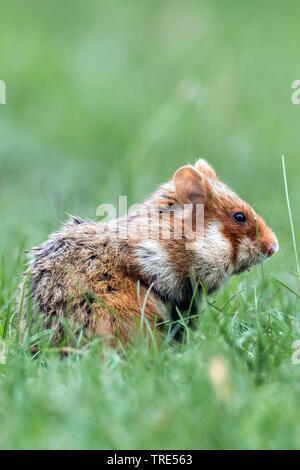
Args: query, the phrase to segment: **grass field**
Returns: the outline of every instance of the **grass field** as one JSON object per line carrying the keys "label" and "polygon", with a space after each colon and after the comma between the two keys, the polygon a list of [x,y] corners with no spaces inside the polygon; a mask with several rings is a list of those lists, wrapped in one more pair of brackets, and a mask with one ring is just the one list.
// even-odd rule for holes
{"label": "grass field", "polygon": [[[299,2],[259,2],[175,0],[143,2],[136,0],[107,0],[22,2],[2,0],[0,9],[1,78],[7,86],[7,105],[0,105],[0,208],[1,224],[0,247],[0,358],[6,347],[5,362],[0,367],[0,448],[108,448],[112,449],[137,448],[225,449],[230,448],[300,448],[300,366],[292,363],[293,342],[300,339],[299,282],[285,195],[280,154],[285,155],[291,205],[297,242],[300,234],[300,133],[300,107],[291,103],[292,81],[300,79],[299,44]],[[7,319],[13,310],[19,278],[25,264],[24,250],[39,243],[71,213],[94,219],[99,203],[116,203],[119,195],[128,195],[129,203],[140,202],[160,183],[170,178],[178,167],[201,155],[208,159],[219,175],[268,220],[280,240],[280,252],[264,265],[234,279],[217,293],[202,302],[197,330],[189,332],[187,343],[182,345],[165,342],[157,348],[141,338],[122,355],[109,351],[104,362],[99,359],[100,344],[95,343],[61,360],[60,354],[45,349],[33,359],[26,344],[20,343],[13,321],[9,327]]]}

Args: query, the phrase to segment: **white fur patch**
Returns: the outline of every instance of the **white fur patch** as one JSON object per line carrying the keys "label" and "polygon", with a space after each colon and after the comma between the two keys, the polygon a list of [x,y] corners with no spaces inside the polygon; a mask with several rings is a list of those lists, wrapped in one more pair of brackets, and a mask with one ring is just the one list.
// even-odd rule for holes
{"label": "white fur patch", "polygon": [[[231,263],[232,249],[231,244],[221,232],[219,223],[215,222],[207,227],[204,235],[199,238],[193,244],[194,262],[189,266],[191,278],[195,278],[207,286],[209,290],[215,290],[224,282],[229,278],[233,271]],[[167,251],[162,246],[160,243],[154,240],[146,240],[141,242],[135,252],[138,259],[138,263],[141,267],[143,271],[154,283],[162,294],[174,298],[179,298],[183,280],[179,277],[181,276],[175,272]]]}
{"label": "white fur patch", "polygon": [[273,244],[274,252],[275,253],[277,253],[279,250],[279,243],[276,237],[275,238],[275,243]]}
{"label": "white fur patch", "polygon": [[244,237],[241,241],[238,248],[236,265],[236,269],[238,269],[244,266],[250,265],[254,263],[255,263],[257,259],[258,261],[259,253],[258,247],[253,244],[252,240],[248,237]]}
{"label": "white fur patch", "polygon": [[232,274],[232,268],[231,264],[232,248],[230,242],[221,232],[220,227],[220,223],[214,222],[206,228],[204,236],[197,241],[195,243],[197,249],[195,253],[196,259],[195,269],[196,275],[202,282],[207,284],[209,288],[216,289]]}
{"label": "white fur patch", "polygon": [[138,247],[135,251],[135,255],[137,256],[139,265],[140,265],[143,271],[164,295],[173,297],[175,292],[180,288],[181,281],[173,270],[171,262],[166,251],[158,241],[154,240],[146,240],[139,243]]}
{"label": "white fur patch", "polygon": [[[240,243],[237,256],[236,268],[237,270],[243,267],[250,267],[255,264],[257,264],[260,260],[264,261],[268,258],[267,254],[260,253],[260,250],[257,243],[253,242],[253,240],[246,236]],[[275,254],[279,249],[279,245],[275,236],[274,243],[271,244]]]}

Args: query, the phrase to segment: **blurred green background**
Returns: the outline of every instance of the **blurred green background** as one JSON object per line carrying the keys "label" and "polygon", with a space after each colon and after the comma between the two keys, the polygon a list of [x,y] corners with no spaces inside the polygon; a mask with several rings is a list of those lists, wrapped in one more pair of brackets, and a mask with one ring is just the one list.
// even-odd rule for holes
{"label": "blurred green background", "polygon": [[281,252],[273,262],[279,265],[288,258],[293,263],[281,165],[281,153],[285,154],[296,228],[299,229],[299,157],[300,107],[291,103],[291,83],[300,77],[299,47],[300,33],[298,25],[300,6],[295,0],[283,3],[278,1],[250,2],[155,1],[147,2],[118,0],[21,2],[3,0],[1,4],[0,36],[1,46],[1,79],[7,83],[7,104],[0,107],[0,207],[2,223],[1,247],[10,252],[23,236],[28,247],[38,242],[65,217],[65,212],[76,213],[94,218],[97,205],[103,202],[116,202],[118,194],[127,194],[132,202],[139,202],[163,181],[170,178],[177,167],[204,155],[216,169],[218,174],[261,212],[270,222],[281,243]]}
{"label": "blurred green background", "polygon": [[0,198],[2,271],[0,300],[3,308],[18,281],[17,275],[22,269],[18,258],[20,251],[40,242],[66,218],[66,212],[96,219],[96,207],[103,202],[116,203],[119,195],[128,195],[129,203],[140,202],[160,183],[170,178],[178,167],[203,156],[215,167],[217,174],[227,182],[265,218],[278,236],[281,252],[268,262],[267,270],[296,289],[297,282],[290,273],[296,270],[282,176],[281,155],[285,154],[291,203],[297,239],[300,232],[300,160],[300,105],[291,104],[292,82],[300,77],[299,45],[300,41],[299,17],[300,3],[296,1],[240,1],[153,0],[148,2],[139,0],[33,1],[2,0],[0,8],[0,79],[7,83],[7,105],[0,105]]}

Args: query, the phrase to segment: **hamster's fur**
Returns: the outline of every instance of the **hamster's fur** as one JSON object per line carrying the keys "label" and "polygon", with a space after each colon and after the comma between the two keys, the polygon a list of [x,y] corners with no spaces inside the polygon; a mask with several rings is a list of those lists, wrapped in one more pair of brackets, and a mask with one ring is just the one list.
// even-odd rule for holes
{"label": "hamster's fur", "polygon": [[[42,319],[45,328],[56,328],[56,340],[61,341],[65,321],[76,331],[78,325],[101,337],[120,338],[126,342],[130,339],[135,328],[140,324],[142,305],[146,296],[144,314],[150,326],[158,325],[169,318],[168,305],[172,305],[173,313],[187,308],[192,297],[194,281],[207,288],[210,293],[217,289],[234,274],[239,274],[279,250],[278,242],[273,232],[251,206],[240,198],[228,186],[218,179],[215,172],[204,159],[199,159],[194,166],[188,165],[177,170],[172,180],[161,186],[145,201],[141,210],[106,224],[95,222],[74,217],[40,246],[30,250],[30,258],[21,289],[25,291],[24,318],[30,296],[33,319]],[[195,227],[195,207],[199,204],[204,206],[204,224],[201,233],[192,232],[193,249],[188,249],[191,234],[179,237],[175,236],[185,220],[184,205],[191,208],[189,214],[192,231]],[[146,236],[142,229],[150,223],[152,236]],[[243,214],[246,220],[235,220],[236,214]],[[167,236],[162,235],[165,230]]]}

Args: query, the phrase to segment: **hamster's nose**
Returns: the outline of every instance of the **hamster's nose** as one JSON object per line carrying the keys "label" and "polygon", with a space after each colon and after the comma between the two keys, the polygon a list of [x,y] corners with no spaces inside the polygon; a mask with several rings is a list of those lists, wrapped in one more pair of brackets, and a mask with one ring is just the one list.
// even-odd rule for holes
{"label": "hamster's nose", "polygon": [[267,250],[267,254],[266,252],[267,257],[269,257],[271,256],[279,250],[279,245],[277,241],[276,239],[276,241],[269,244]]}

